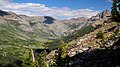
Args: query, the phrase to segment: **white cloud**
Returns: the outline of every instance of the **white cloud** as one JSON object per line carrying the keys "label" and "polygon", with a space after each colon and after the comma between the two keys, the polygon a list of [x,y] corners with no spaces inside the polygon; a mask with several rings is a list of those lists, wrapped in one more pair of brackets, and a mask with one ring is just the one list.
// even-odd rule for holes
{"label": "white cloud", "polygon": [[50,16],[61,19],[75,18],[80,17],[90,17],[97,14],[98,13],[100,12],[88,9],[81,9],[73,10],[67,7],[60,8],[56,7],[47,7],[47,6],[43,4],[33,3],[18,3],[12,2],[9,0],[0,0],[0,7],[1,9],[14,12],[18,14],[23,14],[33,16],[37,16],[35,15],[40,16]]}
{"label": "white cloud", "polygon": [[9,2],[9,0],[0,0],[0,4],[1,3]]}
{"label": "white cloud", "polygon": [[104,0],[107,2],[112,2],[112,0]]}

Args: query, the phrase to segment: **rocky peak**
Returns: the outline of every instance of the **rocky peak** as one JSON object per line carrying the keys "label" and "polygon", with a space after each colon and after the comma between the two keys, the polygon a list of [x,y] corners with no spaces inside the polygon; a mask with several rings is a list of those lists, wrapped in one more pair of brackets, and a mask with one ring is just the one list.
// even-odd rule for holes
{"label": "rocky peak", "polygon": [[103,18],[110,16],[111,16],[111,12],[108,10],[106,10],[96,15],[96,17]]}
{"label": "rocky peak", "polygon": [[9,15],[9,13],[4,11],[0,10],[0,16]]}
{"label": "rocky peak", "polygon": [[55,19],[49,16],[44,16],[44,21],[43,22],[47,24],[51,24],[54,23]]}
{"label": "rocky peak", "polygon": [[108,10],[106,10],[102,12],[97,14],[96,16],[92,16],[89,20],[90,21],[95,21],[99,19],[106,18],[110,18],[111,16],[111,12]]}
{"label": "rocky peak", "polygon": [[9,11],[9,12],[4,11],[0,10],[0,18],[8,20],[18,20],[18,17],[20,19],[19,15],[18,15],[14,13]]}

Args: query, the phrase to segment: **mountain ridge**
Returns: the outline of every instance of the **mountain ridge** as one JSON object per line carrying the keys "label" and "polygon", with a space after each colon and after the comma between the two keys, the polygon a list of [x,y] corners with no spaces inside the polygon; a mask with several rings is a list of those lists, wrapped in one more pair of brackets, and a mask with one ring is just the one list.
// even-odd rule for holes
{"label": "mountain ridge", "polygon": [[[97,14],[96,16],[92,16],[91,18],[87,18],[83,17],[79,18],[74,18],[67,20],[61,20],[55,19],[51,17],[47,16],[32,16],[34,17],[23,15],[18,15],[12,12],[8,12],[0,10],[0,15],[1,13],[0,18],[1,22],[0,22],[1,24],[9,26],[18,31],[22,34],[26,36],[28,38],[38,40],[42,38],[45,39],[54,39],[58,38],[62,36],[68,36],[68,35],[73,33],[75,31],[80,29],[85,26],[87,26],[91,24],[94,26],[100,23],[104,22],[104,20],[107,20],[109,18],[108,15],[110,16],[110,14],[111,16],[110,11],[106,10],[102,12]],[[96,24],[94,23],[99,22]]]}

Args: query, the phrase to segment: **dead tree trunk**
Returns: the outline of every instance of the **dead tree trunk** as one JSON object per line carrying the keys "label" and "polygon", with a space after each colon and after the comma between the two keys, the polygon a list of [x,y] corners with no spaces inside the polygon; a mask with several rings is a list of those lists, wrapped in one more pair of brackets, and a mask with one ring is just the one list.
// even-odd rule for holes
{"label": "dead tree trunk", "polygon": [[35,62],[35,58],[34,54],[33,49],[31,49],[32,59],[33,62]]}

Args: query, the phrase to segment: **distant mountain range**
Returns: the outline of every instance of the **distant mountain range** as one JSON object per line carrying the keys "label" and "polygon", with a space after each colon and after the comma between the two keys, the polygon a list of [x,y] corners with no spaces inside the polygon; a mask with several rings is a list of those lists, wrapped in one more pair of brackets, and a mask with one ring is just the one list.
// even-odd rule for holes
{"label": "distant mountain range", "polygon": [[[41,39],[39,38],[55,39],[62,36],[66,36],[73,32],[74,31],[82,28],[83,26],[88,25],[91,23],[93,23],[97,21],[103,22],[102,18],[103,19],[109,19],[107,18],[111,15],[109,11],[107,10],[104,11],[104,12],[97,14],[97,15],[90,18],[80,17],[82,18],[75,18],[68,20],[61,20],[55,19],[51,17],[47,16],[34,16],[32,17],[24,15],[18,15],[12,12],[8,12],[0,10],[0,24],[5,26],[10,27],[17,31],[20,34],[25,35],[23,36],[26,40],[26,38]],[[0,30],[4,30],[1,28],[4,28],[0,26]],[[14,34],[16,33],[10,32]],[[25,36],[27,37],[24,37]]]}

